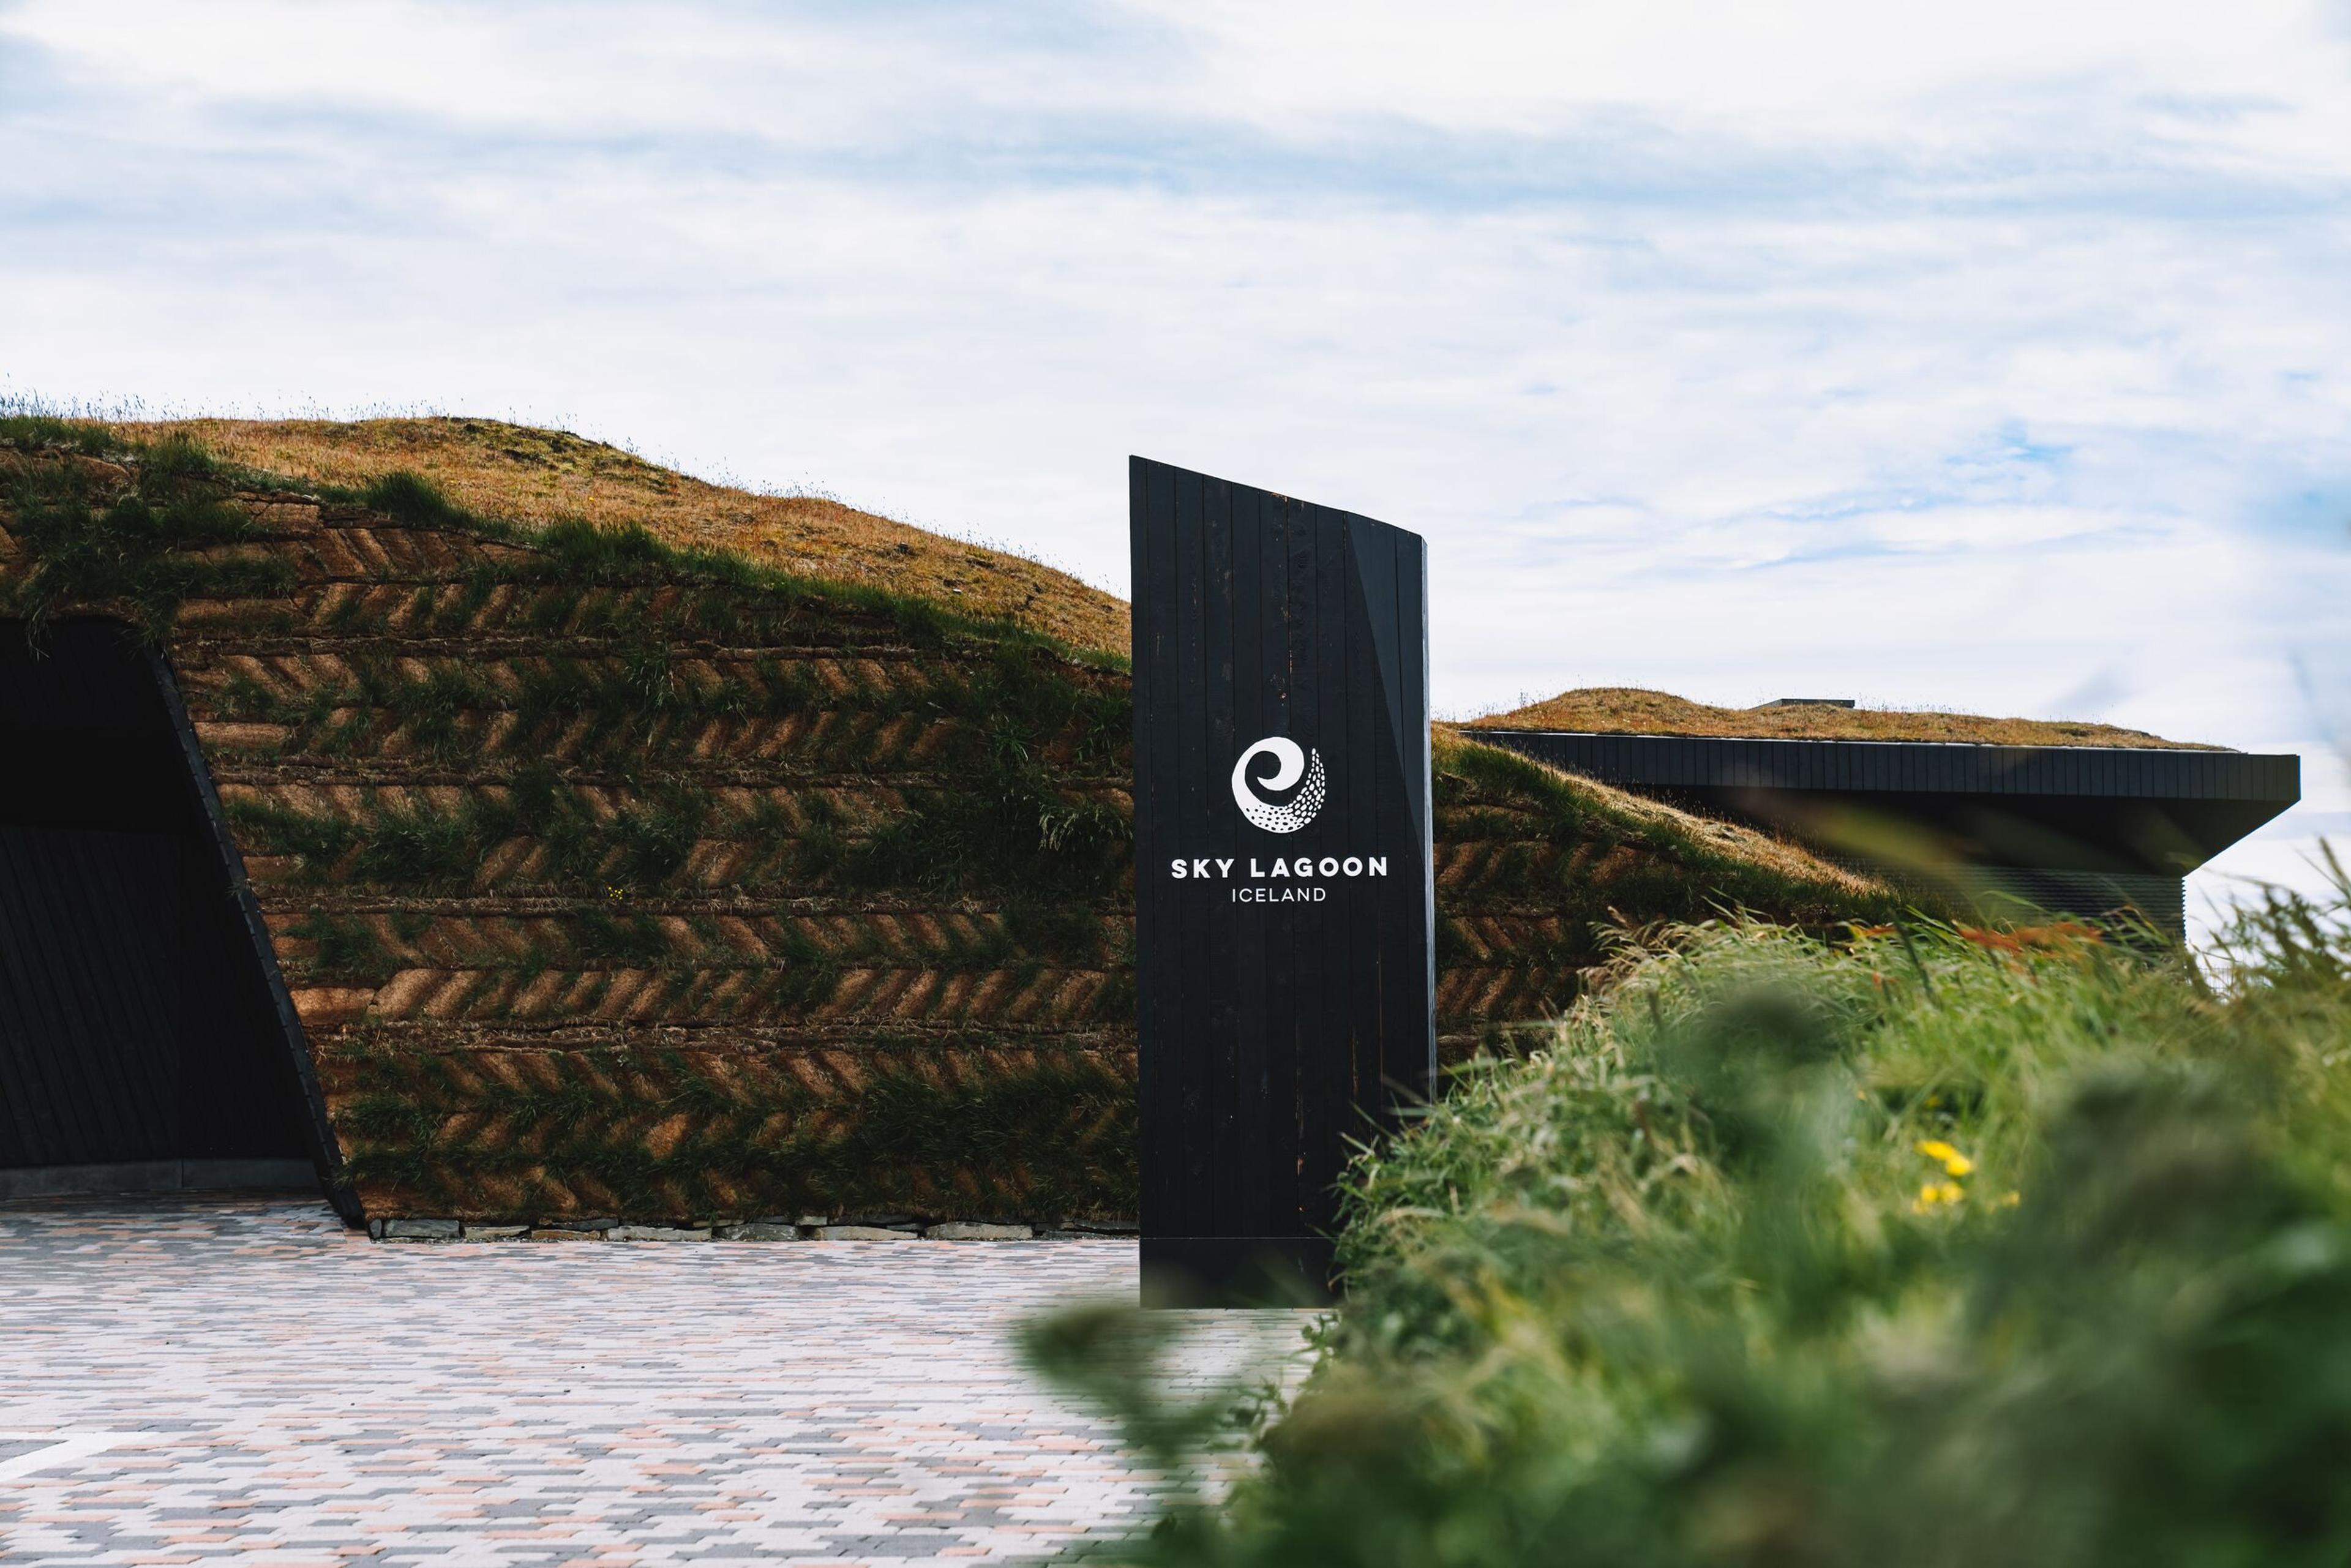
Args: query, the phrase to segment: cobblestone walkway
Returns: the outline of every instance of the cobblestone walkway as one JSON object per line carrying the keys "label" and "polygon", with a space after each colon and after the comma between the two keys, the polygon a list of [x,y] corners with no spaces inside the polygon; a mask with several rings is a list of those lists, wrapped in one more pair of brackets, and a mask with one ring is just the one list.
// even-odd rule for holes
{"label": "cobblestone walkway", "polygon": [[[1125,1463],[1105,1430],[1042,1393],[1014,1362],[1006,1331],[1028,1313],[1076,1298],[1134,1295],[1134,1249],[1118,1241],[371,1244],[310,1206],[118,1202],[0,1209],[0,1561],[11,1565],[177,1563],[456,1564],[868,1563],[1044,1556],[1081,1537],[1115,1532],[1148,1512],[1151,1481]],[[1202,1314],[1186,1345],[1183,1381],[1206,1388],[1237,1369],[1274,1370],[1296,1352],[1302,1319],[1292,1313]]]}

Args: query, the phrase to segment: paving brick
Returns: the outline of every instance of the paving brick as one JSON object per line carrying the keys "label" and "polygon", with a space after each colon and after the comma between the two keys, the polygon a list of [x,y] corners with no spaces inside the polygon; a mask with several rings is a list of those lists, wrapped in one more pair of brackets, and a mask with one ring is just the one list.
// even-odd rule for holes
{"label": "paving brick", "polygon": [[900,1241],[919,1239],[919,1233],[912,1228],[899,1228],[857,1224],[844,1224],[815,1227],[812,1234],[816,1239],[833,1241]]}
{"label": "paving brick", "polygon": [[707,1228],[619,1225],[614,1227],[606,1233],[609,1239],[619,1241],[705,1241],[712,1239],[712,1231]]}
{"label": "paving brick", "polygon": [[434,1240],[457,1239],[460,1234],[460,1222],[454,1219],[432,1218],[395,1218],[385,1221],[382,1235],[387,1239]]}
{"label": "paving brick", "polygon": [[950,1240],[1004,1240],[1030,1239],[1034,1233],[1029,1226],[982,1223],[963,1221],[950,1221],[932,1225],[925,1229],[924,1235],[929,1239]]}
{"label": "paving brick", "polygon": [[[1030,1560],[1135,1527],[1165,1481],[1136,1469],[1110,1429],[1040,1389],[1009,1348],[1012,1327],[1063,1301],[1134,1296],[1134,1247],[1105,1240],[1020,1246],[630,1247],[374,1246],[311,1206],[161,1199],[149,1203],[42,1200],[0,1210],[0,1563],[492,1563]],[[1301,1314],[1189,1312],[1175,1382],[1189,1394],[1300,1364]]]}

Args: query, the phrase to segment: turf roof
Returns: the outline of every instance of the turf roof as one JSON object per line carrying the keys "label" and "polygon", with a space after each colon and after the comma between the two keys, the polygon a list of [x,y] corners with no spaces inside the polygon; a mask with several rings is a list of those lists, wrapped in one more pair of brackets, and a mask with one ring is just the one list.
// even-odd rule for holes
{"label": "turf roof", "polygon": [[946,537],[818,497],[765,495],[704,481],[666,469],[619,448],[565,433],[478,418],[427,417],[343,421],[200,419],[120,425],[120,437],[143,444],[181,432],[225,462],[310,485],[357,491],[398,472],[420,475],[456,506],[481,516],[528,527],[581,521],[605,528],[638,526],[674,548],[723,549],[805,576],[845,580],[927,597],[969,616],[1009,618],[1077,646],[1126,655],[1129,613],[1124,602],[1065,573],[1025,558]]}
{"label": "turf roof", "polygon": [[2146,732],[2095,723],[1808,705],[1742,709],[1709,706],[1662,692],[1624,686],[1573,689],[1521,707],[1466,721],[1464,729],[1503,728],[1723,737],[1944,742],[2014,746],[2196,749],[2223,748],[2168,739]]}
{"label": "turf roof", "polygon": [[[927,598],[974,617],[1006,617],[1076,646],[1125,655],[1129,640],[1129,606],[1112,595],[1035,560],[936,534],[819,497],[763,495],[679,475],[619,448],[565,433],[478,418],[423,417],[347,421],[201,419],[123,425],[118,434],[141,444],[183,432],[224,460],[303,484],[360,491],[392,474],[416,473],[463,509],[527,527],[580,521],[602,528],[639,526],[671,546],[726,550],[806,576],[851,581]],[[1939,741],[2016,745],[2216,749],[2108,725],[1939,713],[1801,706],[1751,710],[1718,707],[1638,687],[1579,688],[1518,709],[1471,720],[1465,726],[1743,737]]]}

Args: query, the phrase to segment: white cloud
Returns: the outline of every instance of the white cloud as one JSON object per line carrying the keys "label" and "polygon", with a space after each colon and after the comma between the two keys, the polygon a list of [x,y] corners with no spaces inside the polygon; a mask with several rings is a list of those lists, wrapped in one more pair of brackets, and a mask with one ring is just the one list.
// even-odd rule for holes
{"label": "white cloud", "polygon": [[1137,450],[1384,516],[1433,539],[1437,700],[1456,712],[1588,681],[1657,685],[1726,702],[1807,691],[2032,715],[2095,689],[2110,720],[2250,747],[2317,747],[2331,694],[2351,688],[2351,332],[2340,271],[2351,237],[2351,44],[2338,16],[2302,5],[559,5],[35,1],[0,12],[0,389],[224,410],[423,404],[559,422],[751,483],[814,485],[899,516],[1014,544],[1123,589],[1123,455]]}
{"label": "white cloud", "polygon": [[[1587,105],[1624,106],[1775,139],[1896,132],[1928,142],[1964,146],[1983,130],[1960,113],[1921,117],[1920,106],[1957,109],[2027,90],[2106,84],[2170,99],[2169,113],[2233,106],[2263,116],[2340,127],[2342,51],[2325,47],[2318,16],[2304,5],[2152,6],[2126,0],[1983,0],[1970,5],[1884,5],[1866,0],[1787,0],[1765,6],[1731,0],[1658,0],[1637,6],[1576,1],[1546,6],[1492,0],[1436,7],[1358,5],[1341,0],[1270,6],[1241,0],[1159,0],[1146,8],[1201,37],[1224,103],[1274,123],[1328,113],[1391,111],[1456,128],[1544,129]],[[2295,150],[2319,162],[2351,156],[2351,147],[2314,133]],[[2079,99],[2049,107],[2078,114]]]}

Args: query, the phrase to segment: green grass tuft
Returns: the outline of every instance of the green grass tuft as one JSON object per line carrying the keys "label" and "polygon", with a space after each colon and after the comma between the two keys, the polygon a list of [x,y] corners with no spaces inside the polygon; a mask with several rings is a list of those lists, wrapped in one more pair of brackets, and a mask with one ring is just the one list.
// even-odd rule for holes
{"label": "green grass tuft", "polygon": [[357,493],[357,499],[370,507],[417,527],[481,527],[482,520],[448,499],[429,480],[405,470],[384,474]]}
{"label": "green grass tuft", "polygon": [[[2220,990],[2185,965],[2076,925],[1992,933],[1925,924],[1827,941],[1785,928],[1727,923],[1666,933],[1659,950],[1622,954],[1614,977],[1527,1060],[1475,1063],[1409,1132],[1360,1160],[1348,1184],[1341,1255],[1353,1286],[1312,1384],[1262,1441],[1267,1461],[1222,1509],[1182,1507],[1121,1559],[1165,1564],[1475,1565],[1574,1562],[1710,1565],[2336,1563],[2351,1552],[2351,879],[2330,904],[2276,894],[2224,935]],[[1155,1407],[1143,1376],[1092,1358],[1077,1333],[1032,1335],[1040,1360],[1130,1416]]]}
{"label": "green grass tuft", "polygon": [[61,450],[96,458],[106,458],[120,451],[120,445],[103,425],[47,415],[21,413],[0,415],[0,445],[22,451]]}
{"label": "green grass tuft", "polygon": [[253,539],[256,531],[247,517],[224,500],[212,461],[190,442],[174,438],[145,449],[131,492],[102,495],[88,474],[57,463],[37,465],[16,475],[8,497],[14,532],[34,561],[31,571],[14,584],[10,604],[37,629],[66,606],[129,601],[151,641],[162,639],[180,604],[190,597],[274,597],[291,592],[295,576],[289,563],[270,555],[222,553]]}

